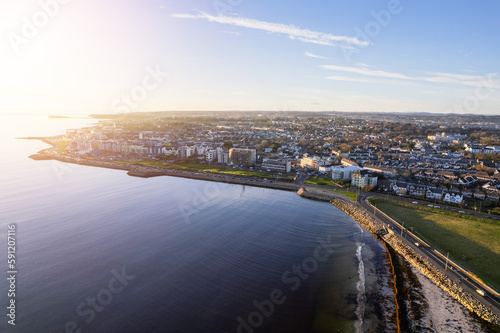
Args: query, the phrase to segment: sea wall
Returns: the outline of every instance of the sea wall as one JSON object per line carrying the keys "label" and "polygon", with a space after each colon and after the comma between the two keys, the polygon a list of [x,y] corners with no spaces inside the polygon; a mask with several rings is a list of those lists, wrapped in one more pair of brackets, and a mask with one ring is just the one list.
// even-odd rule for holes
{"label": "sea wall", "polygon": [[[447,292],[464,306],[485,320],[495,324],[500,324],[500,318],[491,311],[469,293],[459,286],[428,261],[418,254],[410,247],[400,240],[393,234],[387,234],[381,238],[398,253],[409,262],[419,269],[425,275],[437,285]],[[339,198],[334,198],[331,202],[337,207],[355,219],[369,231],[375,234],[382,226],[363,208],[359,204]]]}

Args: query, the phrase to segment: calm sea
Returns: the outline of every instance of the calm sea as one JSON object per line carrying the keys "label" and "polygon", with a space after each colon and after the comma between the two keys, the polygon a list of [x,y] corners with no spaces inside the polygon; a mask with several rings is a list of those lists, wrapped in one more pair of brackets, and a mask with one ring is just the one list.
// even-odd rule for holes
{"label": "calm sea", "polygon": [[170,177],[146,179],[130,177],[123,171],[65,164],[54,161],[33,161],[27,157],[48,146],[41,142],[14,139],[25,136],[47,136],[61,134],[68,128],[80,128],[91,123],[85,119],[50,119],[45,116],[1,116],[0,209],[0,268],[7,276],[7,225],[16,224],[16,252],[17,268],[15,297],[16,311],[15,326],[8,324],[9,284],[5,277],[0,282],[1,319],[0,332],[40,333],[84,332],[335,332],[374,331],[375,313],[365,302],[380,281],[368,278],[380,269],[383,252],[376,240],[352,219],[330,204],[301,199],[296,193]]}

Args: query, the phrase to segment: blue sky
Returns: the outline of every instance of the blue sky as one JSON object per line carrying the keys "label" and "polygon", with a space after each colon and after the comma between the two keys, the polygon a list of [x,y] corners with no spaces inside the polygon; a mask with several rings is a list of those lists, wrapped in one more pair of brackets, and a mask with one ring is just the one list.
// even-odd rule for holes
{"label": "blue sky", "polygon": [[500,1],[418,1],[402,0],[376,1],[360,0],[352,1],[176,0],[128,0],[92,1],[32,0],[19,2],[3,2],[0,6],[1,51],[0,74],[0,113],[86,114],[100,112],[183,110],[268,110],[435,112],[500,114]]}

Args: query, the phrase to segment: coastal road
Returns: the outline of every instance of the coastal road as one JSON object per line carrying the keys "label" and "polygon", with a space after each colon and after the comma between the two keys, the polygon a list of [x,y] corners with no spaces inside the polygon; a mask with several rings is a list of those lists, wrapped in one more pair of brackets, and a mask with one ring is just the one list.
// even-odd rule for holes
{"label": "coastal road", "polygon": [[[371,205],[367,200],[366,196],[362,195],[358,197],[358,202],[369,212],[373,213],[376,218],[393,232],[395,235],[423,257],[428,259],[431,263],[440,269],[447,276],[475,297],[487,307],[489,307],[495,314],[500,316],[500,297],[494,290],[477,280],[474,276],[438,251],[406,229],[397,222],[382,212]],[[484,291],[484,297],[477,292],[478,289]]]}

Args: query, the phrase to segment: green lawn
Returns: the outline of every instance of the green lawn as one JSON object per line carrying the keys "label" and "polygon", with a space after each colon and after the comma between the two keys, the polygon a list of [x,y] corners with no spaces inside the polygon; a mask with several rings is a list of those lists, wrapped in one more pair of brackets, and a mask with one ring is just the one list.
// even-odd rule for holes
{"label": "green lawn", "polygon": [[354,192],[343,191],[339,190],[330,190],[341,194],[343,194],[349,197],[355,201],[357,201],[358,197],[358,194]]}
{"label": "green lawn", "polygon": [[[500,221],[423,206],[399,201],[376,198],[371,198],[370,202],[400,223],[404,222],[405,228],[414,227],[414,233],[443,253],[449,252],[452,259],[478,276],[495,289],[500,291]],[[463,260],[464,255],[467,259]]]}
{"label": "green lawn", "polygon": [[222,173],[235,175],[248,176],[255,176],[263,178],[276,178],[273,174],[250,171],[239,170],[230,167],[209,165],[205,164],[201,164],[193,162],[180,163],[176,164],[172,163],[166,163],[157,161],[148,160],[136,161],[132,162],[128,161],[115,161],[119,163],[138,165],[152,166],[157,167],[179,169],[197,171],[201,171],[217,173]]}
{"label": "green lawn", "polygon": [[326,179],[318,177],[312,177],[308,179],[304,182],[307,184],[324,185],[337,186],[337,183],[334,181],[330,179]]}

